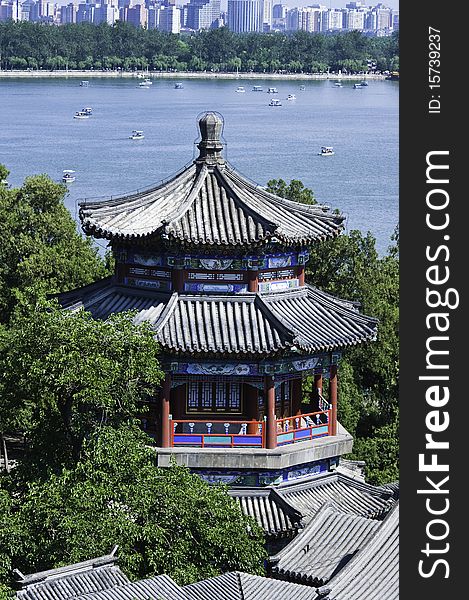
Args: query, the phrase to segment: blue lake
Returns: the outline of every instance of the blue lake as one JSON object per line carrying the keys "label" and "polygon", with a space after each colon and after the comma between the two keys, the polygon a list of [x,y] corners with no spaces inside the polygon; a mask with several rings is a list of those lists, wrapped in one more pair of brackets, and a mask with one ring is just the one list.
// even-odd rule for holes
{"label": "blue lake", "polygon": [[[398,220],[398,111],[399,83],[387,81],[370,81],[368,86],[360,90],[353,89],[353,82],[344,81],[340,89],[331,81],[226,80],[182,79],[183,89],[174,89],[174,80],[156,78],[148,89],[139,88],[137,79],[91,79],[88,87],[80,87],[78,79],[0,80],[0,160],[11,172],[8,182],[17,187],[27,175],[45,173],[59,181],[63,169],[74,169],[78,178],[70,185],[66,205],[77,219],[78,201],[85,198],[118,195],[149,186],[172,175],[197,155],[197,116],[206,109],[219,111],[225,119],[226,158],[242,173],[261,185],[274,178],[298,179],[313,190],[318,201],[339,209],[347,216],[347,230],[370,231],[376,237],[378,250],[384,254]],[[269,86],[276,86],[282,106],[268,107],[271,95],[266,93]],[[84,120],[73,119],[73,114],[86,106],[93,107],[93,116]],[[128,138],[133,129],[144,130],[145,138],[136,142]],[[335,154],[329,157],[318,156],[322,145],[333,146]],[[262,85],[263,92],[251,92],[253,85]],[[236,93],[237,86],[244,86],[246,93]],[[287,94],[294,94],[297,100],[287,101]]]}

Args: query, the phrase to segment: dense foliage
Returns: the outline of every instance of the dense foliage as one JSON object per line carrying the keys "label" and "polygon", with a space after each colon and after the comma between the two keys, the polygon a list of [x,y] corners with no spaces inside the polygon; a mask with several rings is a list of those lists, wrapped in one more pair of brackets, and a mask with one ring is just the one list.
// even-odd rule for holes
{"label": "dense foliage", "polygon": [[369,71],[369,61],[379,71],[399,69],[398,33],[388,37],[368,37],[357,31],[329,35],[299,31],[289,34],[282,33],[264,34],[258,33],[236,34],[225,28],[205,30],[193,35],[177,35],[154,30],[139,29],[128,23],[118,21],[113,27],[105,23],[96,26],[84,23],[52,27],[46,24],[8,21],[0,24],[0,69],[118,69],[130,70],[139,69],[193,71],[244,71],[269,72],[286,71],[294,73],[307,72],[347,71],[352,72]]}
{"label": "dense foliage", "polygon": [[28,474],[45,472],[79,460],[84,442],[98,425],[117,425],[143,411],[143,401],[157,394],[157,387],[162,375],[158,362],[159,349],[148,322],[137,327],[132,321],[132,314],[123,313],[110,316],[106,321],[96,321],[86,311],[66,312],[53,304],[46,304],[19,311],[0,335],[0,365],[2,376],[0,383],[0,431],[23,431],[28,441],[23,462],[27,464]]}
{"label": "dense foliage", "polygon": [[233,570],[262,574],[265,555],[263,532],[254,520],[244,515],[238,503],[228,495],[223,486],[211,486],[183,467],[173,466],[163,469],[156,467],[154,451],[148,446],[147,436],[131,423],[123,423],[121,427],[100,426],[86,441],[78,461],[44,479],[30,478],[19,486],[15,471],[0,490],[0,523],[3,527],[0,536],[0,581],[8,585],[11,567],[19,568],[23,573],[35,572],[108,554],[116,543],[119,547],[119,564],[129,578],[139,579],[162,573],[168,574],[182,585]]}
{"label": "dense foliage", "polygon": [[[100,257],[91,238],[84,238],[78,233],[76,224],[64,203],[64,198],[67,192],[66,186],[54,182],[44,174],[27,178],[21,187],[10,190],[6,184],[0,184],[0,323],[8,322],[13,308],[18,302],[28,301],[33,303],[47,293],[61,292],[88,284],[110,273],[109,269]],[[7,181],[8,171],[0,164],[0,181]]]}
{"label": "dense foliage", "polygon": [[[351,457],[366,461],[366,477],[370,483],[383,483],[398,480],[398,417],[399,342],[399,234],[397,228],[386,256],[380,258],[375,248],[375,239],[370,233],[364,234],[356,230],[312,247],[306,274],[307,282],[338,297],[359,302],[363,313],[379,319],[378,337],[377,341],[348,350],[344,353],[339,372],[340,377],[338,411],[339,420],[354,437],[354,451]],[[293,180],[288,186],[283,180],[273,180],[268,183],[269,190],[285,197],[310,204],[316,202],[311,191],[304,188],[301,182]],[[311,390],[311,382],[305,386],[306,398]]]}

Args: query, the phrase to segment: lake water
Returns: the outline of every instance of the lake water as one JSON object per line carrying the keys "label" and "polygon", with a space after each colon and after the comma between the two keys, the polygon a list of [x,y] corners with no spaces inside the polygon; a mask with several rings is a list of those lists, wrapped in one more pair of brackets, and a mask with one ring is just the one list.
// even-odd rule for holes
{"label": "lake water", "polygon": [[[274,178],[298,179],[313,190],[318,201],[340,209],[347,217],[347,230],[370,231],[376,237],[378,250],[384,254],[398,220],[398,82],[370,81],[368,87],[359,90],[353,89],[353,82],[344,82],[340,89],[332,81],[224,80],[182,79],[184,89],[174,89],[174,80],[156,79],[148,89],[139,88],[137,79],[91,79],[88,87],[80,87],[77,78],[44,80],[0,80],[0,160],[11,172],[8,182],[17,187],[27,175],[45,173],[59,181],[63,169],[74,169],[78,178],[70,185],[66,205],[77,219],[77,202],[83,198],[118,195],[150,185],[172,175],[197,155],[197,116],[206,109],[219,111],[225,119],[224,138],[227,144],[225,156],[239,171],[261,185]],[[73,119],[74,113],[86,106],[93,107],[93,115],[87,120]],[[334,146],[335,156],[322,157],[317,154],[323,145]],[[128,137],[133,129],[144,130],[145,140],[133,141]],[[281,99],[282,107],[268,107],[270,97]],[[266,93],[269,86],[275,86],[279,93],[274,96]],[[262,85],[263,92],[251,92],[253,85]],[[237,86],[245,86],[246,93],[236,93]],[[286,101],[289,93],[296,95],[296,100]]]}

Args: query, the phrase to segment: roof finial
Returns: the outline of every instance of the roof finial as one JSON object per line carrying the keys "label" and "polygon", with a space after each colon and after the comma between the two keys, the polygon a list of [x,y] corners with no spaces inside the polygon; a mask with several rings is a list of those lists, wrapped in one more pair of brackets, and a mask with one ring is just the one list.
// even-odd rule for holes
{"label": "roof finial", "polygon": [[210,162],[224,162],[221,153],[224,144],[221,139],[224,123],[223,117],[220,114],[210,110],[202,115],[198,122],[201,136],[201,140],[197,145],[200,151],[197,161]]}

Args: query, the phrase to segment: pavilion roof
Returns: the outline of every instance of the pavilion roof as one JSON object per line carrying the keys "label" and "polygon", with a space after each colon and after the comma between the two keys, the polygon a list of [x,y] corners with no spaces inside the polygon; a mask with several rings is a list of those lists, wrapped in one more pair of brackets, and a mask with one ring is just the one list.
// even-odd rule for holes
{"label": "pavilion roof", "polygon": [[[80,204],[79,216],[85,233],[100,238],[117,241],[162,239],[188,246],[204,247],[251,247],[271,241],[275,241],[283,245],[304,245],[336,236],[340,233],[345,216],[335,213],[323,205],[308,205],[283,198],[270,193],[240,174],[222,158],[220,153],[221,143],[216,137],[212,140],[216,150],[206,148],[207,140],[201,118],[199,124],[202,133],[201,154],[192,164],[164,183],[146,190],[116,198],[98,201],[85,201]],[[207,113],[206,118],[216,113]]]}
{"label": "pavilion roof", "polygon": [[288,350],[315,353],[350,347],[376,338],[377,320],[359,313],[353,303],[345,302],[309,286],[286,292],[229,294],[162,293],[116,284],[111,277],[89,286],[57,296],[63,307],[75,310],[82,308],[91,312],[95,318],[105,319],[112,314],[128,310],[136,310],[135,323],[149,321],[155,331],[156,337],[164,350],[186,354],[210,353],[221,354],[269,355],[281,351]]}
{"label": "pavilion roof", "polygon": [[325,584],[351,559],[358,550],[364,546],[370,537],[380,525],[380,521],[345,512],[334,501],[328,500],[318,511],[302,532],[279,553],[269,559],[272,565],[273,576],[294,582],[318,586]]}

